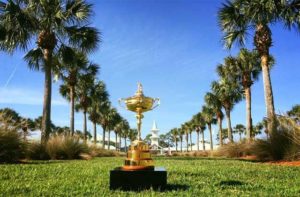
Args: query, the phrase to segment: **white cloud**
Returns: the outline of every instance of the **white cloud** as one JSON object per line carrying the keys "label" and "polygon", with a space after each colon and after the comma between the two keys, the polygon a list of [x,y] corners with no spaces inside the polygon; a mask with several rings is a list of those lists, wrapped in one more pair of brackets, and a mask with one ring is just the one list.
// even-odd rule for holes
{"label": "white cloud", "polygon": [[[14,104],[33,105],[42,105],[43,103],[43,92],[41,92],[29,89],[19,88],[0,88],[0,103],[3,104]],[[63,106],[68,105],[67,101],[66,101],[61,98],[52,98],[52,105],[57,106]]]}

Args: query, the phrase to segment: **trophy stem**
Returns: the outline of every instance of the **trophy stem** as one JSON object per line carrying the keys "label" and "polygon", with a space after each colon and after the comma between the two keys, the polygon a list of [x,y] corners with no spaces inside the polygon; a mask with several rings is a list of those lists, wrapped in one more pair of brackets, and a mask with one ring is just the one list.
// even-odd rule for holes
{"label": "trophy stem", "polygon": [[141,138],[141,127],[142,123],[141,119],[143,118],[143,114],[142,114],[140,109],[137,109],[137,115],[136,113],[137,122],[137,126],[138,136],[137,136],[139,141],[143,140]]}

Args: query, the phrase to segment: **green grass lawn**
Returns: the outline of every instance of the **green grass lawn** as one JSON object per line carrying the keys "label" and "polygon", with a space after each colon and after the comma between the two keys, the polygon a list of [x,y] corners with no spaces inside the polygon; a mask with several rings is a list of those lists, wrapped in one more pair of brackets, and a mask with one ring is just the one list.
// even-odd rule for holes
{"label": "green grass lawn", "polygon": [[72,161],[62,161],[34,162],[30,164],[0,164],[0,196],[84,196],[163,196],[241,196],[300,196],[300,167],[288,167],[234,160],[198,158],[155,158],[156,166],[164,166],[168,172],[168,182],[169,186],[166,191],[161,192],[149,190],[139,192],[109,191],[109,171],[115,167],[122,165],[124,158],[96,158],[89,161],[74,160]]}

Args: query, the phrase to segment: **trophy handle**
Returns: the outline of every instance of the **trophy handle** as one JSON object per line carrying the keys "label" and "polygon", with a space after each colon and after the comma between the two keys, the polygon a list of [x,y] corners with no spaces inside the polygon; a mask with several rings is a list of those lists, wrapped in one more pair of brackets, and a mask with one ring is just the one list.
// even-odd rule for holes
{"label": "trophy handle", "polygon": [[126,100],[122,98],[118,100],[119,106],[125,109],[127,109],[123,104],[122,106],[122,101]]}
{"label": "trophy handle", "polygon": [[160,99],[158,98],[154,98],[154,103],[155,105],[150,109],[152,110],[159,106],[160,104]]}

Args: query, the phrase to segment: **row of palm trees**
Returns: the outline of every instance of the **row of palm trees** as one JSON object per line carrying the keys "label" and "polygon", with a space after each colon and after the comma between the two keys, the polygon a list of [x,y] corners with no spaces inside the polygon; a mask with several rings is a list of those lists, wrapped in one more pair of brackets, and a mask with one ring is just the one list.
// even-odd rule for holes
{"label": "row of palm trees", "polygon": [[[205,104],[202,108],[202,111],[193,116],[192,120],[185,123],[179,128],[172,129],[174,136],[179,135],[182,143],[182,133],[186,134],[186,141],[188,145],[188,134],[195,130],[203,133],[206,124],[210,134],[210,144],[212,150],[213,148],[211,125],[217,122],[219,130],[219,144],[223,145],[222,128],[222,120],[224,116],[222,109],[224,109],[227,122],[228,137],[230,142],[233,142],[230,112],[236,103],[240,101],[243,97],[246,99],[246,137],[249,142],[254,132],[252,123],[251,106],[251,86],[258,77],[261,71],[263,74],[266,108],[267,114],[267,127],[266,131],[270,134],[276,130],[276,117],[271,83],[270,70],[274,62],[274,58],[270,55],[269,50],[273,43],[270,26],[280,22],[290,29],[300,30],[300,0],[285,0],[281,1],[267,0],[233,0],[224,2],[218,14],[219,22],[223,34],[223,40],[226,48],[231,49],[234,42],[240,46],[244,46],[246,38],[254,30],[254,42],[255,50],[252,51],[242,48],[237,57],[229,57],[225,58],[224,63],[217,66],[217,72],[220,79],[211,83],[211,91],[205,95]],[[199,148],[199,133],[197,139]]]}
{"label": "row of palm trees", "polygon": [[92,5],[83,0],[78,0],[24,1],[11,0],[0,3],[0,50],[10,53],[20,49],[26,52],[24,59],[27,63],[30,69],[39,70],[43,71],[45,75],[44,90],[44,99],[42,120],[41,127],[41,142],[45,144],[53,130],[51,127],[51,107],[52,77],[55,76],[64,82],[60,87],[60,94],[70,102],[70,125],[69,130],[71,135],[75,134],[74,121],[75,110],[83,112],[84,117],[83,126],[84,140],[87,141],[87,117],[93,124],[94,132],[93,134],[95,144],[97,140],[97,124],[101,125],[103,129],[103,133],[102,146],[105,147],[105,136],[107,131],[109,143],[111,130],[115,131],[116,139],[117,135],[124,136],[126,144],[126,139],[132,137],[136,132],[130,128],[128,123],[111,105],[108,98],[109,97],[104,82],[98,81],[96,77],[99,69],[99,65],[89,61],[87,56],[92,52],[96,50],[100,42],[100,32],[95,28],[90,26],[90,17],[92,14]]}

